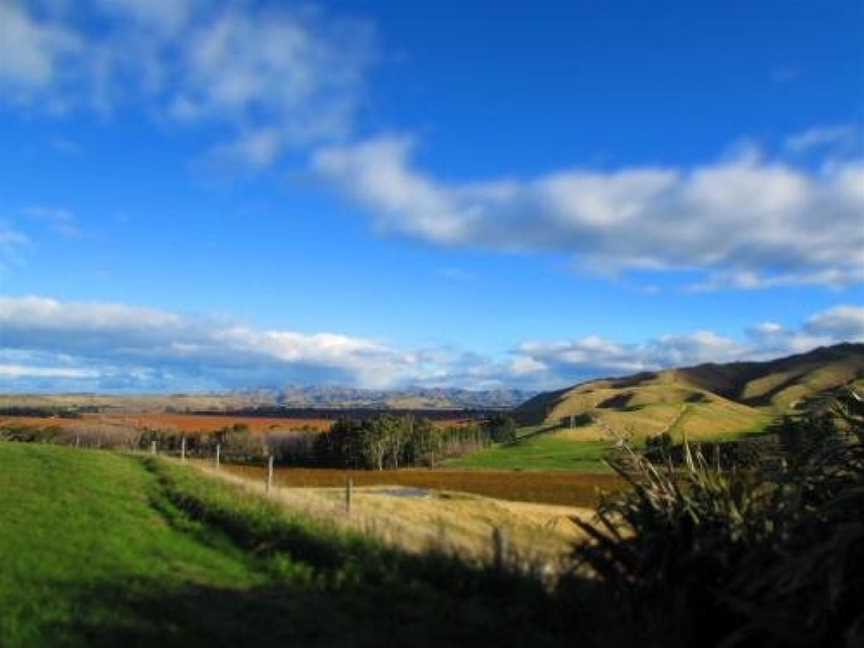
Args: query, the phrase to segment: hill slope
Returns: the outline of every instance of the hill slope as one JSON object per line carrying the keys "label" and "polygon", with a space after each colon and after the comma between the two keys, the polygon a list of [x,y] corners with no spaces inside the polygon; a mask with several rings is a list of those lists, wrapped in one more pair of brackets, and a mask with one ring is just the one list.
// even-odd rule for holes
{"label": "hill slope", "polygon": [[675,438],[685,432],[692,438],[722,437],[759,429],[775,415],[790,411],[805,400],[850,382],[864,381],[864,344],[842,344],[766,362],[743,362],[724,364],[705,364],[693,367],[638,374],[621,378],[594,380],[559,391],[543,393],[527,401],[515,410],[518,420],[527,425],[562,422],[569,429],[561,434],[580,439],[608,438],[610,432],[629,433],[638,438],[668,432]]}

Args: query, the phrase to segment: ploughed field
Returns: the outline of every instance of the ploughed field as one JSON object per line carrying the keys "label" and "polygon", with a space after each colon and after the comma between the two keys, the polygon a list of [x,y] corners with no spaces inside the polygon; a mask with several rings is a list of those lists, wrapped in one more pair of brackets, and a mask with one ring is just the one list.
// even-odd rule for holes
{"label": "ploughed field", "polygon": [[[344,487],[349,476],[355,486],[394,486],[471,493],[505,500],[592,508],[598,503],[598,492],[620,490],[625,484],[617,475],[600,473],[576,473],[560,471],[506,471],[488,470],[478,471],[435,469],[407,469],[379,471],[332,469],[280,468],[274,469],[274,482],[276,486],[317,488]],[[264,481],[266,468],[255,466],[224,465],[223,469],[232,474],[251,480]]]}
{"label": "ploughed field", "polygon": [[267,432],[312,429],[319,431],[327,431],[333,422],[323,419],[312,418],[306,419],[294,419],[263,417],[157,413],[142,415],[118,416],[95,415],[94,418],[105,418],[130,425],[138,429],[173,430],[190,433],[201,432],[212,432],[233,425],[246,425],[252,433],[262,434]]}

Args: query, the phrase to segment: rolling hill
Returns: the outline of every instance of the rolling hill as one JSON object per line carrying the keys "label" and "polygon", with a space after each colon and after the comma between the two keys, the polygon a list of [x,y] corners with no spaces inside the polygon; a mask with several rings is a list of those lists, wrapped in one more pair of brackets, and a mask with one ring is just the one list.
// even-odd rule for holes
{"label": "rolling hill", "polygon": [[760,429],[775,416],[792,411],[806,400],[851,382],[864,384],[864,344],[845,343],[766,362],[740,362],[724,364],[705,364],[692,367],[642,373],[626,377],[593,380],[561,390],[539,394],[515,410],[516,417],[523,425],[562,424],[566,429],[558,434],[580,440],[607,439],[611,433],[643,438],[667,432],[678,441],[685,431],[690,438],[720,438]]}

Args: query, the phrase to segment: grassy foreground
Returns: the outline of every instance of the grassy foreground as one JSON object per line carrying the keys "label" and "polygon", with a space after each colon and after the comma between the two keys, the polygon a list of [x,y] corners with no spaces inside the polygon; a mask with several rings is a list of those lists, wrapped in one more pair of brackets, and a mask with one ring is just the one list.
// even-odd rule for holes
{"label": "grassy foreground", "polygon": [[244,495],[230,486],[206,480],[186,468],[159,460],[44,445],[0,443],[0,552],[4,562],[0,575],[0,644],[6,648],[22,646],[97,646],[136,645],[182,646],[285,645],[447,645],[488,642],[504,645],[558,645],[548,609],[548,595],[537,580],[489,568],[479,568],[441,555],[409,556],[362,538],[287,516],[258,497]]}

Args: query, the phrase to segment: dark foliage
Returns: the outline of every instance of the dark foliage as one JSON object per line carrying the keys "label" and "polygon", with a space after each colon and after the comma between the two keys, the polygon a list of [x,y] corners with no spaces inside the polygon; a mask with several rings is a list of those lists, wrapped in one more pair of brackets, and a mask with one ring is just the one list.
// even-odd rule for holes
{"label": "dark foliage", "polygon": [[[835,419],[830,427],[824,420],[802,417],[781,434],[781,462],[760,462],[724,469],[719,461],[684,443],[683,469],[676,469],[670,456],[662,467],[623,446],[612,465],[632,486],[632,491],[604,500],[597,526],[577,522],[594,540],[576,548],[570,582],[580,582],[588,575],[598,579],[603,606],[594,601],[609,630],[608,645],[675,646],[864,646],[864,476],[864,409],[856,394],[850,394],[845,401],[837,401]],[[664,442],[658,441],[653,451],[664,451]]]}

